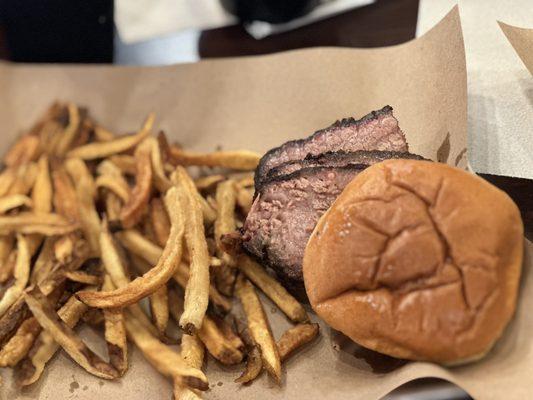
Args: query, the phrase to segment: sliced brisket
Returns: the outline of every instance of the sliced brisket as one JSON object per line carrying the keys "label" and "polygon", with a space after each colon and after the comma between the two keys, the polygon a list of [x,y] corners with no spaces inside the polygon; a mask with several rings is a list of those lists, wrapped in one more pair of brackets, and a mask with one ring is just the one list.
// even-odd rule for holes
{"label": "sliced brisket", "polygon": [[302,262],[306,244],[320,216],[326,211],[348,183],[360,172],[365,169],[367,165],[350,164],[342,167],[319,167],[303,168],[290,174],[273,178],[264,183],[254,202],[243,227],[243,245],[246,251],[258,258],[275,270],[280,278],[291,288],[302,284]]}
{"label": "sliced brisket", "polygon": [[372,112],[359,120],[351,118],[341,120],[336,122],[328,128],[318,131],[306,139],[290,141],[277,148],[272,149],[263,156],[256,171],[255,178],[256,188],[259,188],[265,179],[269,170],[289,161],[302,160],[308,155],[318,155],[326,152],[337,151],[353,152],[359,150],[377,150],[403,152],[408,152],[408,146],[405,137],[392,113],[392,107],[386,106],[380,110]]}
{"label": "sliced brisket", "polygon": [[361,151],[349,152],[342,151],[332,152],[328,152],[317,155],[308,155],[305,159],[286,162],[268,171],[266,179],[267,181],[273,178],[292,173],[300,169],[305,168],[322,166],[331,167],[340,167],[352,164],[364,164],[371,165],[389,159],[414,159],[423,160],[424,158],[420,156],[406,152],[381,151],[377,150],[371,151],[359,150]]}

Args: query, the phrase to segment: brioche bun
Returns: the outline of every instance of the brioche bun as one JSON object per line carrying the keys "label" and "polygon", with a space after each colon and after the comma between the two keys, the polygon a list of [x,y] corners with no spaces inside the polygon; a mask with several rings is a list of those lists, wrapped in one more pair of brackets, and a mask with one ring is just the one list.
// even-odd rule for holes
{"label": "brioche bun", "polygon": [[458,364],[479,358],[486,354],[500,336],[514,313],[523,255],[523,226],[518,208],[505,193],[477,176],[445,164],[413,160],[389,160],[370,167],[361,173],[347,186],[328,211],[321,217],[307,245],[303,265],[305,288],[312,307],[331,327],[340,331],[362,346],[398,358],[430,361],[446,364]]}

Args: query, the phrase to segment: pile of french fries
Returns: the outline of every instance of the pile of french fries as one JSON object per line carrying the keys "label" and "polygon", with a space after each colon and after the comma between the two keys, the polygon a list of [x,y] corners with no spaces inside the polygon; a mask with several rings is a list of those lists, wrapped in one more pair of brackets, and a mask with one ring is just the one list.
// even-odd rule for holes
{"label": "pile of french fries", "polygon": [[[202,370],[206,351],[223,365],[245,363],[238,383],[251,383],[264,369],[279,383],[282,377],[281,365],[294,351],[317,336],[319,325],[310,323],[305,308],[259,265],[226,242],[240,226],[251,206],[253,195],[253,171],[259,160],[259,154],[247,151],[220,151],[203,154],[185,151],[179,145],[169,144],[163,132],[153,137],[154,114],[150,114],[136,133],[119,136],[96,123],[84,109],[72,104],[55,103],[31,129],[20,137],[3,158],[4,167],[0,175],[0,366],[14,368],[17,381],[22,387],[35,383],[42,375],[46,365],[61,348],[87,372],[104,379],[119,379],[128,370],[128,343],[134,343],[152,366],[172,381],[175,399],[193,399],[209,388],[208,379]],[[284,333],[276,344],[256,287],[272,300],[295,326]],[[84,323],[101,330],[108,349],[106,358],[96,354],[78,337],[75,328]],[[240,301],[241,307],[233,307],[234,296]]]}

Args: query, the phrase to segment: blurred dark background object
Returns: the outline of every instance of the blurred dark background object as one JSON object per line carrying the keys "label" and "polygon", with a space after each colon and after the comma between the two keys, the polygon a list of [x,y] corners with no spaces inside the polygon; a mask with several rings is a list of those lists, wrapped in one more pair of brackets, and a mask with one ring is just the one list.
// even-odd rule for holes
{"label": "blurred dark background object", "polygon": [[13,61],[22,62],[101,63],[109,63],[113,61],[113,36],[114,32],[113,5],[113,0],[0,0],[0,25],[3,36],[0,32],[0,55]]}
{"label": "blurred dark background object", "polygon": [[232,14],[238,17],[239,21],[243,22],[258,21],[262,21],[272,23],[282,23],[287,22],[304,15],[310,12],[319,2],[319,0],[228,0],[220,0],[223,7]]}
{"label": "blurred dark background object", "polygon": [[241,24],[203,31],[199,41],[199,53],[201,58],[237,56],[265,54],[281,51],[303,48],[322,46],[353,47],[377,47],[393,45],[403,43],[415,37],[418,12],[418,0],[377,0],[375,3],[348,11],[338,15],[296,29],[257,40],[250,36]]}

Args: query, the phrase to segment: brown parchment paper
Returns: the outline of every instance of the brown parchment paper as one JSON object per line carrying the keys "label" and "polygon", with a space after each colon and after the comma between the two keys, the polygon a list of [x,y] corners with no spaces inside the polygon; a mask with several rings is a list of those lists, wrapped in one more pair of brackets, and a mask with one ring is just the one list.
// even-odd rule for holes
{"label": "brown parchment paper", "polygon": [[527,67],[531,74],[533,74],[533,29],[520,28],[498,21],[500,27],[526,67]]}
{"label": "brown parchment paper", "polygon": [[[435,28],[419,39],[399,46],[374,50],[334,49],[328,48],[297,51],[268,56],[206,61],[195,64],[155,68],[93,66],[14,66],[0,64],[0,107],[1,151],[55,99],[75,101],[89,107],[92,115],[108,128],[135,130],[149,111],[154,110],[159,118],[157,128],[164,129],[171,138],[192,149],[211,150],[220,145],[225,149],[245,148],[264,151],[289,139],[303,137],[339,118],[363,115],[386,104],[392,105],[414,153],[466,168],[466,79],[464,49],[458,13],[456,7]],[[226,368],[209,359],[207,369],[211,387],[205,399],[378,399],[402,383],[421,377],[440,377],[457,383],[478,399],[527,399],[533,367],[533,315],[533,278],[529,271],[532,261],[533,247],[528,243],[519,308],[516,317],[494,349],[483,361],[462,368],[446,369],[427,363],[400,363],[389,372],[375,372],[366,361],[353,355],[353,346],[323,324],[321,337],[316,343],[287,362],[282,386],[278,388],[265,374],[250,386],[242,387],[232,382],[238,374],[238,368]],[[10,372],[2,371],[3,384],[0,389],[4,399],[70,399],[121,398],[130,400],[170,398],[171,385],[150,367],[137,351],[133,349],[129,372],[118,382],[105,382],[88,374],[61,353],[50,363],[39,383],[21,393],[14,388]],[[277,338],[290,325],[267,299],[266,310]],[[102,342],[91,329],[82,329],[82,335],[93,348],[105,354]]]}

